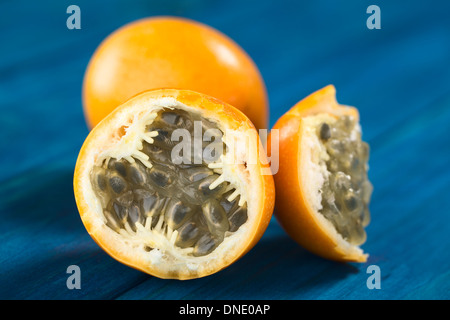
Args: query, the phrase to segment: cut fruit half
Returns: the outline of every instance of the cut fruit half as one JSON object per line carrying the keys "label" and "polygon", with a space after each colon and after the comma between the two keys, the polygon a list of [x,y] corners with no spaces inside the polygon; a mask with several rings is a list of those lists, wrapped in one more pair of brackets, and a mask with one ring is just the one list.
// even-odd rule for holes
{"label": "cut fruit half", "polygon": [[268,115],[269,107],[266,87],[258,67],[249,55],[234,41],[216,29],[196,21],[179,17],[155,16],[134,21],[120,28],[111,34],[100,44],[91,58],[84,77],[83,86],[83,105],[86,122],[90,128],[94,126],[117,106],[139,93],[147,90],[161,88],[182,88],[204,93],[226,102],[243,112],[255,125],[257,129],[268,129]]}
{"label": "cut fruit half", "polygon": [[270,220],[274,205],[274,188],[272,175],[264,175],[267,159],[260,159],[259,151],[262,146],[253,124],[242,112],[227,104],[206,95],[186,90],[162,89],[145,92],[124,103],[109,115],[92,130],[83,145],[76,164],[74,179],[74,191],[81,218],[88,232],[99,245],[115,259],[127,265],[161,278],[192,279],[212,274],[231,264],[253,247],[262,235]]}
{"label": "cut fruit half", "polygon": [[292,238],[308,250],[325,258],[341,261],[366,262],[368,256],[358,247],[366,241],[365,227],[369,224],[370,216],[368,208],[372,190],[372,186],[367,176],[369,151],[369,145],[361,140],[361,129],[359,123],[359,114],[356,108],[337,104],[334,86],[330,85],[316,92],[299,102],[278,120],[273,129],[279,129],[279,170],[274,176],[276,188],[276,216],[281,225]]}

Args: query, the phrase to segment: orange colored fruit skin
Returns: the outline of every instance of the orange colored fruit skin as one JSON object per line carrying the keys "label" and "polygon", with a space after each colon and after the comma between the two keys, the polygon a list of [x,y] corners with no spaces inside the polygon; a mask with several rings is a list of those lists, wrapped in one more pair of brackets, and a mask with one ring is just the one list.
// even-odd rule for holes
{"label": "orange colored fruit skin", "polygon": [[[273,128],[279,130],[279,170],[274,176],[276,191],[276,198],[275,215],[280,224],[290,237],[306,249],[318,255],[331,260],[362,262],[366,260],[365,256],[356,254],[350,254],[339,249],[336,242],[314,217],[313,210],[306,201],[300,179],[302,167],[298,165],[301,155],[301,136],[302,117],[319,113],[326,113],[338,115],[346,114],[351,115],[359,119],[358,110],[352,107],[340,106],[336,101],[334,87],[330,85],[305,98],[296,104],[277,121]],[[267,149],[271,151],[271,136],[269,136]]]}
{"label": "orange colored fruit skin", "polygon": [[[90,218],[91,212],[83,193],[82,187],[82,172],[85,170],[83,161],[88,155],[89,146],[95,138],[97,130],[101,130],[101,126],[109,126],[112,119],[115,113],[119,112],[121,108],[126,107],[127,102],[114,110],[104,119],[99,123],[95,130],[91,131],[82,146],[80,150],[75,168],[73,185],[75,198],[81,219],[86,229],[95,242],[106,252],[117,260],[124,264],[137,270],[142,271],[159,278],[185,280],[207,276],[217,272],[227,267],[243,256],[255,246],[261,238],[267,228],[272,216],[275,204],[275,187],[272,175],[260,175],[260,180],[263,187],[262,193],[258,207],[259,214],[252,229],[248,231],[251,240],[244,245],[240,246],[240,249],[230,261],[226,261],[221,267],[204,274],[197,274],[181,273],[175,277],[162,272],[152,266],[139,264],[135,261],[131,261],[123,257],[121,253],[108,243],[103,240],[99,235],[92,231],[93,224]],[[206,111],[211,111],[221,116],[224,122],[227,122],[229,129],[238,130],[242,130],[255,129],[253,123],[240,111],[232,106],[217,99],[209,96],[188,90],[165,89],[147,91],[129,100],[131,102],[139,101],[142,95],[145,99],[150,95],[157,98],[166,97],[174,97],[180,102],[189,106],[195,106],[200,109]],[[261,172],[267,167],[267,159],[262,159],[265,161],[258,161],[257,164]]]}
{"label": "orange colored fruit skin", "polygon": [[85,74],[83,86],[83,104],[86,121],[91,128],[118,106],[137,94],[150,89],[167,88],[187,89],[210,95],[234,106],[246,114],[258,129],[267,128],[268,112],[268,102],[265,84],[257,67],[250,57],[232,40],[217,30],[197,22],[182,18],[170,17],[154,17],[136,21],[119,29],[106,38],[97,49],[92,57]]}

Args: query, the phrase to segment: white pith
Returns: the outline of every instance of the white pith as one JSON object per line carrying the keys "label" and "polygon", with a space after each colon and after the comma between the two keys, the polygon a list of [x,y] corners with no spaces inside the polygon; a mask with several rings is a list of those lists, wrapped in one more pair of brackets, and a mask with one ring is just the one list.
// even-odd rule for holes
{"label": "white pith", "polygon": [[[357,246],[351,244],[338,233],[334,225],[319,212],[322,208],[322,188],[330,173],[327,168],[326,163],[330,158],[323,143],[322,143],[317,134],[317,129],[320,124],[325,122],[331,124],[337,121],[337,118],[327,113],[323,113],[315,115],[309,116],[302,118],[302,144],[301,146],[302,152],[300,160],[303,164],[304,170],[299,173],[301,176],[299,180],[308,185],[303,188],[305,197],[307,202],[315,213],[314,217],[318,220],[318,225],[322,226],[326,229],[326,233],[331,235],[332,238],[335,239],[339,247],[343,248],[343,252],[353,253],[357,255],[363,254],[363,251]],[[350,134],[350,139],[360,139],[361,133],[361,126],[357,124]]]}
{"label": "white pith", "polygon": [[[243,148],[235,148],[239,150],[230,150],[216,162],[209,164],[210,168],[220,174],[219,178],[209,186],[212,190],[226,180],[232,187],[227,190],[236,189],[228,198],[229,202],[240,196],[239,206],[247,204],[248,219],[235,233],[227,232],[223,242],[213,251],[208,255],[197,257],[190,255],[194,248],[182,249],[174,245],[179,232],[171,229],[163,220],[161,215],[155,227],[151,229],[152,217],[148,217],[144,225],[136,222],[136,232],[128,225],[118,233],[106,226],[106,220],[100,200],[96,197],[88,178],[83,180],[83,189],[88,205],[95,214],[93,229],[92,233],[101,232],[106,242],[123,243],[115,249],[123,252],[124,256],[131,255],[156,267],[177,271],[181,268],[186,268],[190,270],[208,269],[208,263],[212,263],[216,260],[223,259],[227,252],[232,252],[235,247],[245,242],[251,236],[248,232],[255,219],[253,212],[257,212],[257,198],[261,195],[250,192],[248,187],[255,179],[244,164],[233,164],[231,157],[238,157],[242,163],[247,163],[250,151]],[[138,158],[146,167],[152,166],[147,155],[141,151],[143,147],[142,140],[152,144],[157,132],[145,132],[145,128],[155,119],[157,112],[163,108],[178,109],[194,112],[194,110],[172,98],[157,98],[131,107],[134,113],[124,112],[117,113],[114,122],[117,126],[111,126],[111,130],[102,130],[96,140],[105,142],[96,150],[92,150],[93,155],[88,157],[89,162],[85,165],[86,170],[111,159],[124,159],[131,162]],[[214,114],[204,115],[209,120],[216,123],[218,128],[224,132],[226,128],[222,128],[219,121],[214,121]],[[123,135],[116,134],[121,127],[126,129]],[[223,142],[228,145],[227,134],[223,134]],[[152,251],[146,251],[146,247],[152,247]],[[257,140],[250,142],[257,144]]]}

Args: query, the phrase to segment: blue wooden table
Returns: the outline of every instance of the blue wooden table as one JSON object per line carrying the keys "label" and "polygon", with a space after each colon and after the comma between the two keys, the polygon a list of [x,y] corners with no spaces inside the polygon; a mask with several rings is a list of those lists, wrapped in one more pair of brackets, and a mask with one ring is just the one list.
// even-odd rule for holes
{"label": "blue wooden table", "polygon": [[[0,298],[5,299],[450,299],[450,293],[450,1],[323,1],[201,1],[118,1],[98,2],[77,0],[73,2],[59,1],[1,1],[0,6],[0,152]],[[269,92],[271,125],[298,100],[328,84],[335,84],[339,102],[359,107],[365,140],[371,144],[370,178],[375,187],[371,205],[372,221],[367,230],[369,239],[362,248],[371,255],[366,264],[342,264],[324,260],[307,252],[290,239],[273,218],[260,243],[243,258],[225,270],[205,278],[189,281],[161,280],[122,265],[103,252],[87,234],[78,215],[72,188],[73,169],[79,149],[88,132],[83,117],[81,102],[81,87],[84,71],[91,55],[101,40],[118,27],[138,18],[155,15],[172,15],[188,17],[213,26],[231,37],[249,53],[261,70]],[[69,30],[66,26],[67,8],[72,3],[81,8],[81,30]],[[66,268],[75,264],[81,269],[81,290],[68,290]],[[375,3],[381,10],[381,29],[368,29],[366,8]],[[366,284],[369,265],[379,266],[381,274],[381,289],[369,289]]]}

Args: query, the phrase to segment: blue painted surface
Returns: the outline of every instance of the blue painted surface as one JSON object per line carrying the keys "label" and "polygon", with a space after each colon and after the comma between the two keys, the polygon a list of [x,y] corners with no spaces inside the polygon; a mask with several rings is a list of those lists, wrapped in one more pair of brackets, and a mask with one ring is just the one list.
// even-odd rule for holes
{"label": "blue painted surface", "polygon": [[[331,1],[160,1],[109,1],[104,3],[89,1],[4,1],[0,3],[0,126],[1,130],[0,205],[0,298],[9,299],[450,299],[450,170],[450,2],[446,1]],[[257,63],[266,82],[270,101],[271,125],[298,100],[329,83],[336,85],[339,102],[359,107],[365,140],[372,146],[369,175],[375,187],[371,206],[372,221],[367,230],[369,240],[362,246],[371,256],[366,264],[340,264],[319,258],[307,252],[287,237],[274,219],[256,247],[234,265],[212,276],[190,281],[160,280],[122,265],[103,252],[88,235],[79,218],[72,192],[72,176],[77,154],[88,131],[84,122],[81,104],[81,84],[84,71],[91,55],[102,39],[115,29],[138,18],[162,14],[188,17],[213,26],[231,37],[243,47]],[[66,29],[66,8],[71,4],[79,4],[82,14],[82,30]],[[68,290],[66,268],[70,265],[79,265],[82,273],[82,290]],[[366,8],[375,3],[381,8],[381,30],[368,30]],[[381,290],[368,290],[366,268],[373,263],[381,268]]]}

